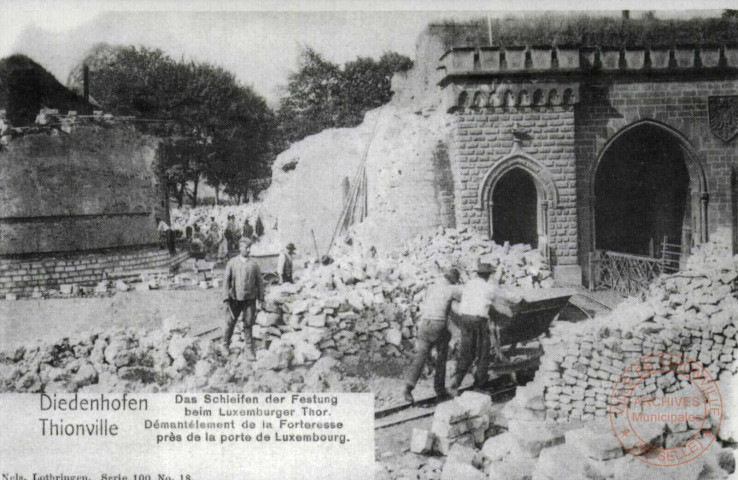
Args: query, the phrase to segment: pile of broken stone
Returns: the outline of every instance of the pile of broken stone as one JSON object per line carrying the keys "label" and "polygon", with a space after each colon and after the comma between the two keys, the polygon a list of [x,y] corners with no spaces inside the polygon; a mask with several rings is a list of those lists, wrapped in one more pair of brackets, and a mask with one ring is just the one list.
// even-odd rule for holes
{"label": "pile of broken stone", "polygon": [[[472,480],[556,480],[560,479],[627,480],[636,478],[727,479],[735,470],[734,449],[722,445],[734,446],[737,437],[734,430],[725,426],[728,419],[723,419],[723,431],[704,453],[688,463],[672,468],[659,467],[647,464],[626,453],[607,420],[557,422],[546,420],[539,385],[533,383],[518,389],[515,398],[507,404],[493,404],[487,394],[467,392],[453,400],[440,404],[435,411],[430,431],[416,428],[412,433],[410,450],[421,455],[445,455],[445,462],[439,467],[441,480],[467,479]],[[667,425],[661,424],[648,429],[648,443],[669,448],[684,443],[689,437],[683,432],[673,432]],[[396,469],[391,478],[416,478],[415,472]],[[723,397],[724,405],[730,405],[734,396],[729,393]]]}
{"label": "pile of broken stone", "polygon": [[[0,392],[94,392],[227,391],[278,391],[360,391],[364,388],[351,379],[344,379],[343,370],[336,360],[326,357],[310,366],[277,372],[262,369],[242,356],[224,357],[214,342],[191,335],[188,328],[175,321],[172,325],[152,331],[126,330],[104,333],[80,333],[57,342],[19,347],[11,351],[0,353]],[[291,353],[283,360],[289,364]]]}
{"label": "pile of broken stone", "polygon": [[[491,405],[482,399],[476,400],[490,420],[478,420],[477,411],[459,398],[438,406],[430,431],[414,430],[410,448],[415,453],[448,455],[439,478],[552,480],[562,478],[625,480],[635,478],[726,479],[735,472],[735,446],[738,439],[738,419],[733,412],[737,391],[733,376],[738,369],[738,257],[731,258],[728,242],[717,240],[694,251],[684,271],[658,278],[642,298],[629,299],[607,314],[588,321],[571,324],[560,322],[552,329],[550,338],[541,340],[546,352],[533,382],[517,389],[515,398],[506,404]],[[670,469],[651,465],[627,453],[618,439],[610,422],[610,400],[615,384],[631,362],[657,353],[671,353],[698,360],[715,379],[722,398],[722,418],[707,413],[699,422],[654,422],[648,425],[646,443],[665,448],[677,448],[695,437],[710,447],[694,460]],[[690,381],[684,377],[667,374],[646,382],[644,390],[651,396],[678,396]]]}
{"label": "pile of broken stone", "polygon": [[[253,329],[257,345],[257,362],[246,363],[240,356],[223,357],[212,341],[198,339],[181,326],[150,331],[93,332],[89,334],[0,353],[0,391],[74,391],[99,387],[105,391],[189,390],[272,389],[279,391],[308,388],[326,389],[325,382],[316,385],[300,379],[317,366],[321,372],[328,366],[340,370],[340,365],[363,360],[382,362],[388,358],[408,356],[412,353],[419,307],[427,287],[442,274],[440,258],[449,258],[468,277],[481,256],[505,269],[502,281],[517,285],[519,279],[531,276],[534,268],[538,279],[546,275],[540,255],[524,246],[500,247],[470,232],[447,229],[418,241],[410,252],[401,252],[397,256],[378,258],[366,253],[358,238],[333,250],[335,261],[329,265],[312,265],[303,271],[296,283],[270,287]],[[169,288],[184,284],[184,273],[167,280],[165,274],[143,277],[135,289]],[[338,378],[329,379],[334,391],[360,389],[337,372]],[[113,282],[97,285],[101,293],[110,291]],[[115,281],[115,291],[124,290],[127,284]]]}
{"label": "pile of broken stone", "polygon": [[377,258],[355,237],[349,245],[344,242],[334,247],[335,261],[328,265],[312,265],[304,271],[296,283],[274,287],[268,292],[263,312],[258,314],[253,332],[263,348],[256,353],[259,360],[274,368],[286,368],[285,364],[276,361],[279,352],[289,345],[294,353],[293,364],[309,363],[325,355],[340,359],[345,355],[368,354],[370,360],[380,361],[385,358],[405,356],[412,353],[419,308],[427,287],[441,276],[444,268],[455,266],[462,271],[462,278],[469,278],[480,259],[499,267],[501,274],[500,284],[504,286],[525,286],[543,288],[554,284],[539,252],[525,245],[499,246],[468,230],[440,229],[433,234],[421,236],[403,247],[400,252],[385,258]]}
{"label": "pile of broken stone", "polygon": [[[606,416],[609,396],[619,377],[627,367],[646,355],[665,353],[678,354],[700,362],[715,379],[730,380],[738,370],[738,258],[732,258],[726,248],[714,243],[696,250],[685,271],[663,276],[653,282],[643,299],[631,298],[606,315],[584,323],[570,324],[560,323],[551,331],[551,338],[543,341],[545,352],[539,373],[545,386],[545,405],[549,417],[557,420],[580,419],[585,420]],[[669,376],[653,387],[653,394],[671,393],[685,386],[688,380]]]}

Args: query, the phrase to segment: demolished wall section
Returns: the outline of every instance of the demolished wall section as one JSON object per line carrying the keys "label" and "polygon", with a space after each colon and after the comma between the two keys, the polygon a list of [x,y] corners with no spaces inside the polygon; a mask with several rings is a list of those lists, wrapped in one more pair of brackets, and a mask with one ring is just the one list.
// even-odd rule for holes
{"label": "demolished wall section", "polygon": [[447,117],[440,115],[421,116],[391,104],[367,113],[364,123],[353,129],[330,129],[302,140],[278,156],[274,164],[272,185],[264,197],[264,209],[275,218],[281,242],[294,242],[301,251],[314,251],[311,229],[314,233],[321,256],[327,251],[344,204],[345,183],[353,184],[362,159],[366,156],[368,218],[364,222],[365,239],[384,253],[421,232],[440,226],[451,226],[450,206],[454,200],[449,194],[451,187],[448,175],[437,171],[437,164],[447,141],[445,132]]}
{"label": "demolished wall section", "polygon": [[162,202],[162,188],[157,175],[155,142],[126,127],[78,127],[69,133],[52,132],[25,135],[14,140],[0,150],[0,236],[3,240],[0,246],[0,255],[79,251],[157,243],[155,215],[165,218]]}

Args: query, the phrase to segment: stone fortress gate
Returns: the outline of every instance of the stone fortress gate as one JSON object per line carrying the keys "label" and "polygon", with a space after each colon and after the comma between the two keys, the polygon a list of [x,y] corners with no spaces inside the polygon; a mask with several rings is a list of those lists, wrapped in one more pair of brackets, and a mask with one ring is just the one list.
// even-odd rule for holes
{"label": "stone fortress gate", "polygon": [[454,179],[456,225],[469,226],[487,234],[497,242],[529,243],[549,257],[558,280],[597,287],[601,283],[625,292],[662,270],[677,269],[694,246],[706,241],[716,232],[727,227],[735,237],[738,193],[735,170],[738,166],[738,49],[737,45],[623,49],[508,45],[500,47],[454,47],[445,52],[438,63],[443,110],[452,114],[450,156]]}

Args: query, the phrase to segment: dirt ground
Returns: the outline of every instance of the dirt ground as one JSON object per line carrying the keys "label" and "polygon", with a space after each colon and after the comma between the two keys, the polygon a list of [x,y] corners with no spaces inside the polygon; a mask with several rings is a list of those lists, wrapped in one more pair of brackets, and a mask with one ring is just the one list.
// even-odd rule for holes
{"label": "dirt ground", "polygon": [[0,351],[39,340],[52,341],[81,332],[92,330],[107,330],[131,327],[153,329],[160,327],[163,321],[174,317],[191,326],[194,333],[221,326],[225,314],[222,304],[222,290],[189,288],[180,290],[161,290],[118,292],[111,296],[103,297],[84,297],[45,299],[23,299],[16,301],[0,301]]}

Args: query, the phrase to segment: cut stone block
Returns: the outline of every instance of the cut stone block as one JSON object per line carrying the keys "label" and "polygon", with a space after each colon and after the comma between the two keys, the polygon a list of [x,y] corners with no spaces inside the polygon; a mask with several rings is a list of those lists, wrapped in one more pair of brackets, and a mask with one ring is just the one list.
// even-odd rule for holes
{"label": "cut stone block", "polygon": [[620,457],[625,454],[621,445],[611,428],[603,424],[570,431],[565,433],[565,443],[587,457],[599,460],[608,460]]}
{"label": "cut stone block", "polygon": [[452,424],[434,419],[434,420],[431,426],[431,431],[436,437],[453,439],[462,435],[469,431],[469,426],[467,422],[463,421],[457,422]]}
{"label": "cut stone block", "polygon": [[[614,480],[628,480],[635,479],[660,480],[672,480],[676,478],[680,480],[698,480],[704,467],[704,458],[698,457],[694,460],[680,465],[676,467],[668,468],[647,464],[626,454],[622,459],[612,461],[617,463],[614,474]],[[675,474],[676,469],[679,475]]]}
{"label": "cut stone block", "polygon": [[513,446],[513,439],[509,432],[504,433],[488,438],[485,442],[481,450],[482,457],[485,463],[490,463],[499,462],[506,458],[510,453]]}
{"label": "cut stone block", "polygon": [[498,461],[488,464],[484,469],[487,474],[489,479],[500,480],[518,480],[531,478],[536,464],[536,460],[523,457],[515,456],[506,458],[504,461]]}
{"label": "cut stone block", "polygon": [[452,446],[457,443],[463,445],[472,447],[476,445],[475,441],[472,435],[467,433],[461,436],[455,438],[441,437],[435,437],[434,447],[434,451],[440,454],[445,456],[449,453]]}
{"label": "cut stone block", "polygon": [[441,476],[441,480],[487,480],[487,475],[481,471],[468,464],[452,463],[447,462],[444,467]]}
{"label": "cut stone block", "polygon": [[538,456],[542,449],[558,445],[564,443],[564,434],[552,424],[541,422],[531,422],[511,421],[509,425],[509,430],[518,446],[522,454],[533,458]]}
{"label": "cut stone block", "polygon": [[454,463],[469,464],[477,468],[481,468],[482,464],[482,460],[481,456],[477,450],[468,446],[462,445],[457,443],[452,445],[447,457],[447,463]]}
{"label": "cut stone block", "polygon": [[434,415],[434,420],[451,424],[459,422],[468,418],[469,416],[467,411],[454,400],[450,400],[437,405]]}
{"label": "cut stone block", "polygon": [[432,452],[434,443],[434,436],[429,430],[414,428],[412,432],[410,449],[413,453],[422,454],[428,454]]}
{"label": "cut stone block", "polygon": [[278,323],[281,318],[279,314],[275,313],[271,313],[263,311],[260,311],[257,315],[255,322],[259,325],[266,327],[274,326]]}
{"label": "cut stone block", "polygon": [[385,338],[386,342],[392,345],[399,347],[402,341],[402,335],[401,331],[393,328],[394,329],[388,329],[385,333]]}
{"label": "cut stone block", "polygon": [[559,445],[542,451],[532,474],[532,480],[556,480],[560,479],[575,480],[592,480],[593,477],[588,474],[587,469],[587,463],[578,452],[568,445]]}
{"label": "cut stone block", "polygon": [[492,400],[490,396],[482,393],[468,391],[465,392],[457,398],[455,400],[460,406],[468,412],[469,417],[475,417],[483,415],[488,415],[492,405]]}

